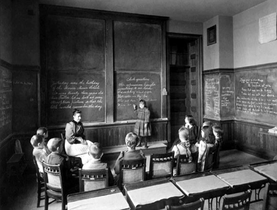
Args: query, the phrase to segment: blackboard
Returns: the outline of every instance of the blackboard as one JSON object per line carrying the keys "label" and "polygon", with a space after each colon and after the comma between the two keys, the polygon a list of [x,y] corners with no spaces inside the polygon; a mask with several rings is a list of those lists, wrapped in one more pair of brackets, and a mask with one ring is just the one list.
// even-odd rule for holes
{"label": "blackboard", "polygon": [[204,80],[204,114],[206,118],[219,119],[220,117],[220,78],[219,74],[208,74],[210,75],[205,75]]}
{"label": "blackboard", "polygon": [[59,70],[103,70],[105,67],[105,22],[102,20],[93,19],[51,15],[47,17],[46,26],[46,43],[45,47],[47,48],[47,68],[54,71]]}
{"label": "blackboard", "polygon": [[51,80],[49,86],[49,109],[48,111],[50,114],[48,118],[49,120],[49,124],[60,124],[65,123],[72,120],[72,112],[75,108],[82,111],[82,122],[103,122],[105,115],[105,78],[104,73],[94,72],[90,71],[88,72],[59,72],[51,75]]}
{"label": "blackboard", "polygon": [[116,72],[116,95],[115,99],[116,111],[115,110],[116,116],[116,121],[125,120],[136,119],[136,116],[134,115],[133,104],[138,105],[139,100],[144,99],[151,113],[150,118],[161,118],[161,83],[160,73],[132,72]]}
{"label": "blackboard", "polygon": [[47,87],[45,101],[46,107],[47,125],[63,125],[72,119],[72,111],[76,108],[82,111],[82,119],[83,123],[105,122],[106,101],[105,97],[106,93],[105,88],[106,83],[105,78],[105,21],[97,19],[50,15],[46,18],[45,25],[45,45],[46,53],[44,54],[46,70],[47,74]]}
{"label": "blackboard", "polygon": [[236,118],[242,120],[248,120],[261,123],[270,124],[276,126],[277,122],[277,67],[272,69],[256,69],[249,71],[241,71],[236,73],[235,78],[235,98]]}
{"label": "blackboard", "polygon": [[235,87],[234,82],[234,77],[233,73],[217,73],[205,75],[204,80],[204,110],[205,118],[209,118],[218,120],[221,119],[230,119],[234,118],[235,111],[234,100]]}
{"label": "blackboard", "polygon": [[160,24],[152,24],[142,23],[128,22],[114,21],[114,50],[115,60],[114,64],[116,70],[131,70],[150,71],[154,71],[161,72],[162,43],[162,32]]}
{"label": "blackboard", "polygon": [[35,71],[31,71],[21,68],[13,73],[13,132],[24,132],[36,129],[38,126],[38,95],[37,97],[38,91],[38,73]]}
{"label": "blackboard", "polygon": [[228,73],[224,73],[220,75],[220,115],[221,119],[230,119],[234,118],[235,110],[234,100],[235,94],[234,74],[232,73],[226,74]]}
{"label": "blackboard", "polygon": [[0,67],[0,139],[3,139],[7,136],[12,133],[12,75],[11,71],[1,66]]}

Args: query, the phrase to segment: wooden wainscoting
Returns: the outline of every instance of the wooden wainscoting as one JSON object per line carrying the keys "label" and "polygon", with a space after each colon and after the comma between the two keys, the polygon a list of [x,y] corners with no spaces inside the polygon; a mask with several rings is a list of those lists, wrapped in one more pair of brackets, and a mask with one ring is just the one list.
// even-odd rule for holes
{"label": "wooden wainscoting", "polygon": [[235,121],[234,127],[235,129],[235,133],[234,137],[238,148],[239,149],[244,151],[255,155],[266,159],[272,159],[277,153],[277,136],[270,135],[266,133],[270,127],[265,125],[258,124],[247,122],[239,121]]}
{"label": "wooden wainscoting", "polygon": [[[122,123],[102,125],[86,126],[85,127],[85,131],[86,139],[88,139],[94,142],[96,142],[95,141],[100,143],[102,147],[108,147],[112,146],[125,145],[125,137],[127,133],[133,131],[135,123],[130,123],[125,122],[127,123]],[[156,141],[167,140],[167,129],[168,122],[166,121],[153,121],[152,123],[151,121],[152,131],[152,135],[149,141]],[[60,134],[65,132],[63,128],[58,128],[56,129],[49,129],[49,137],[60,137]]]}

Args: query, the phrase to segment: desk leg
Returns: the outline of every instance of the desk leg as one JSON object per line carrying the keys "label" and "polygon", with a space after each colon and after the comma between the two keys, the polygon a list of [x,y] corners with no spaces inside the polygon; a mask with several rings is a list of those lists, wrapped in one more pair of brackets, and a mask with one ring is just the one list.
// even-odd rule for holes
{"label": "desk leg", "polygon": [[222,196],[218,197],[216,197],[216,210],[220,210],[220,204]]}
{"label": "desk leg", "polygon": [[260,193],[263,187],[264,189],[265,185],[264,183],[263,185],[260,185],[262,186],[258,189],[255,189],[255,201],[257,201],[261,200],[260,197]]}
{"label": "desk leg", "polygon": [[213,202],[213,198],[209,198],[211,199],[208,199],[208,209],[211,210],[213,209],[212,202]]}

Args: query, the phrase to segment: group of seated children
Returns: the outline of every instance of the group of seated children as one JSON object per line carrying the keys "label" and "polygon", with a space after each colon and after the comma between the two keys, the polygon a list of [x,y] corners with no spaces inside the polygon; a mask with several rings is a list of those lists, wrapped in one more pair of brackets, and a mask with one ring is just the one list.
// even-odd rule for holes
{"label": "group of seated children", "polygon": [[[213,168],[218,168],[219,164],[219,152],[221,147],[223,132],[219,125],[212,125],[212,123],[208,121],[203,123],[201,130],[201,135],[198,135],[198,129],[196,123],[191,115],[187,115],[185,118],[185,124],[178,130],[179,138],[173,144],[171,149],[174,153],[174,157],[176,158],[180,155],[186,155],[189,162],[196,161],[198,164],[197,171],[203,171],[207,168],[209,168],[209,165],[204,165],[208,163],[213,164]],[[206,161],[206,157],[213,152],[213,156],[211,161]]]}
{"label": "group of seated children", "polygon": [[[127,150],[120,153],[115,163],[114,167],[111,171],[105,162],[104,164],[101,160],[103,153],[98,142],[94,143],[85,139],[83,126],[81,122],[81,112],[78,110],[74,110],[73,115],[73,120],[66,125],[66,137],[64,145],[66,154],[62,153],[63,140],[60,138],[51,138],[47,143],[48,133],[48,129],[44,127],[38,128],[36,135],[32,136],[31,141],[33,148],[33,155],[36,159],[40,172],[43,173],[42,162],[45,162],[49,164],[56,165],[60,164],[70,156],[82,158],[82,167],[84,170],[95,169],[104,169],[108,168],[110,174],[111,180],[108,180],[110,184],[114,182],[113,179],[117,182],[120,174],[120,165],[122,160],[134,160],[146,158],[141,150],[136,150],[136,146],[138,145],[139,139],[138,135],[132,132],[127,134],[125,140]],[[185,117],[185,125],[180,128],[178,132],[179,134],[179,139],[175,141],[171,150],[176,158],[180,155],[186,155],[188,159],[188,162],[197,161],[198,165],[198,171],[204,171],[206,154],[215,150],[216,147],[220,147],[222,140],[222,129],[218,126],[214,126],[209,122],[204,122],[201,129],[201,138],[198,137],[198,129],[196,124],[191,115]],[[218,154],[214,154],[214,166],[218,167],[219,161]]]}
{"label": "group of seated children", "polygon": [[[125,142],[128,149],[124,152],[122,151],[116,161],[114,169],[110,170],[106,163],[102,162],[101,159],[103,153],[98,142],[94,143],[88,144],[88,150],[86,154],[89,158],[85,159],[88,160],[83,164],[82,169],[86,170],[95,169],[104,169],[108,168],[109,176],[110,177],[109,181],[109,185],[113,185],[114,181],[114,176],[116,181],[120,172],[120,163],[122,159],[131,160],[144,158],[142,151],[135,150],[136,146],[138,142],[138,137],[135,133],[131,132],[126,135]],[[30,141],[33,146],[33,155],[36,159],[39,169],[40,173],[43,173],[42,162],[44,162],[53,165],[57,165],[62,163],[66,158],[66,156],[60,152],[60,148],[62,141],[60,138],[51,138],[46,145],[46,140],[45,135],[35,134],[37,135],[32,136],[31,141]],[[47,128],[42,127],[38,129],[38,131],[43,129],[47,135]]]}

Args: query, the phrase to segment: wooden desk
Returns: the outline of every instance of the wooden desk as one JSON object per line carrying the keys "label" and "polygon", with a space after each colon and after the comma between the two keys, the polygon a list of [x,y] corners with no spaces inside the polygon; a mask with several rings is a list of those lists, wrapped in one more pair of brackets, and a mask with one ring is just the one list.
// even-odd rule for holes
{"label": "wooden desk", "polygon": [[[216,176],[225,182],[231,187],[228,191],[227,193],[229,194],[238,192],[245,191],[250,188],[250,189],[255,190],[255,195],[255,200],[259,200],[259,196],[261,188],[263,188],[268,181],[265,177],[253,171],[248,168],[244,169],[239,168],[235,169],[228,170],[215,171],[213,172]],[[257,192],[256,190],[260,190]]]}
{"label": "wooden desk", "polygon": [[198,174],[187,176],[179,177],[175,177],[172,179],[173,181],[176,185],[184,194],[188,196],[192,196],[198,199],[199,198],[203,197],[204,199],[208,199],[209,205],[209,209],[212,209],[212,202],[213,198],[216,198],[216,209],[219,209],[219,203],[220,199],[217,199],[224,195],[229,187],[229,185],[224,182],[211,173],[203,173],[202,175]]}
{"label": "wooden desk", "polygon": [[129,204],[132,208],[133,209],[149,209],[153,208],[154,205],[156,209],[160,208],[163,208],[166,203],[171,203],[170,199],[178,199],[182,197],[183,197],[183,193],[172,183],[167,179],[165,178],[161,178],[163,179],[158,179],[148,180],[143,182],[131,184],[125,184],[124,187],[127,197]]}
{"label": "wooden desk", "polygon": [[251,165],[252,169],[255,171],[256,171],[261,174],[267,177],[272,181],[277,182],[277,161],[274,161],[266,163],[256,165],[255,167],[255,165]]}
{"label": "wooden desk", "polygon": [[78,193],[68,195],[67,199],[68,203],[68,210],[85,210],[90,209],[105,210],[110,209],[123,210],[130,209],[130,208],[126,200],[121,192],[118,187],[110,187],[108,188],[97,190]]}

